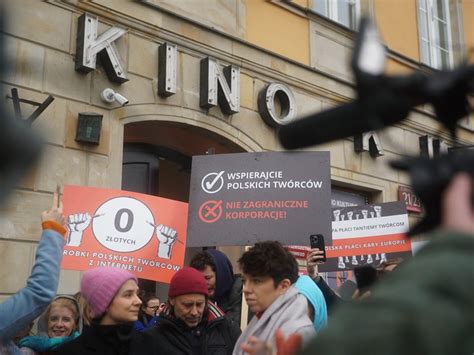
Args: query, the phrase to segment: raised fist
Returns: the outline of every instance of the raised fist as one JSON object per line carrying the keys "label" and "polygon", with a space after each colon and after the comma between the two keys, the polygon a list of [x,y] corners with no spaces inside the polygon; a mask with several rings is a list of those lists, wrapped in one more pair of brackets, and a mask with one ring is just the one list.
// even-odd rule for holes
{"label": "raised fist", "polygon": [[159,241],[158,253],[158,257],[169,259],[171,258],[172,250],[173,245],[177,242],[177,231],[170,227],[165,226],[161,224],[156,227],[156,234]]}
{"label": "raised fist", "polygon": [[68,227],[70,232],[68,238],[67,245],[76,247],[80,245],[82,240],[82,236],[85,229],[89,226],[92,219],[89,213],[77,213],[79,214],[70,215],[68,219]]}
{"label": "raised fist", "polygon": [[70,215],[68,219],[68,226],[71,231],[79,232],[83,232],[89,225],[92,219],[89,213],[80,213],[78,214]]}

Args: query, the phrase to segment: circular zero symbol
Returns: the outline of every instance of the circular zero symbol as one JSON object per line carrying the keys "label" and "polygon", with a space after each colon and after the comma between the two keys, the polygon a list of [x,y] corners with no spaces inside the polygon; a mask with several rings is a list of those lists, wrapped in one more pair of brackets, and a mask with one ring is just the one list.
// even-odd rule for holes
{"label": "circular zero symbol", "polygon": [[99,243],[108,249],[119,252],[132,252],[140,249],[146,245],[152,239],[154,232],[154,227],[150,224],[154,224],[154,216],[148,207],[142,202],[134,198],[128,197],[117,197],[103,203],[96,211],[92,223],[92,227],[93,235]]}
{"label": "circular zero symbol", "polygon": [[[134,220],[134,216],[131,210],[126,208],[122,208],[116,213],[115,217],[114,226],[115,224],[115,229],[120,232],[127,232],[132,228]],[[122,220],[122,218],[125,214],[125,220],[126,225],[122,228],[121,224]]]}

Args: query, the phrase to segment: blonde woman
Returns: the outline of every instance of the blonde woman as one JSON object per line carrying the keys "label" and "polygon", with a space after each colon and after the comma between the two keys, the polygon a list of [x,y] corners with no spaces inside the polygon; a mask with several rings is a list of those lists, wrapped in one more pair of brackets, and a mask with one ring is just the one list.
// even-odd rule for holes
{"label": "blonde woman", "polygon": [[66,295],[60,295],[55,298],[48,307],[45,312],[38,320],[38,336],[29,336],[20,340],[19,344],[22,354],[46,354],[55,349],[79,336],[82,329],[82,318],[80,314],[80,308],[78,302],[74,297]]}

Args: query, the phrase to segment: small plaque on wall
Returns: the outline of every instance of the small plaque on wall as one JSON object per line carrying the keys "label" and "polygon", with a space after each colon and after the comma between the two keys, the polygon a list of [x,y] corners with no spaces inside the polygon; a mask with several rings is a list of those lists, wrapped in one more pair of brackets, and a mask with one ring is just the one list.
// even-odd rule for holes
{"label": "small plaque on wall", "polygon": [[423,210],[419,197],[415,194],[411,188],[404,186],[399,186],[398,191],[398,195],[399,201],[404,201],[406,205],[407,210],[411,212],[417,213],[421,213]]}
{"label": "small plaque on wall", "polygon": [[78,142],[93,144],[99,144],[100,140],[100,136],[102,124],[102,120],[103,116],[101,114],[88,112],[79,113],[76,134],[75,140]]}

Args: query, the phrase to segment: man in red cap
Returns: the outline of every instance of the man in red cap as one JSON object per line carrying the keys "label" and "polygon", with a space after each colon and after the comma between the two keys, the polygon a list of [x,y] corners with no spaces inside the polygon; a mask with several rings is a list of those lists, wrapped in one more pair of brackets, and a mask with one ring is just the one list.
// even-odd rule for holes
{"label": "man in red cap", "polygon": [[186,354],[195,355],[215,353],[224,354],[232,354],[235,343],[241,333],[238,325],[224,316],[223,312],[218,307],[208,300],[208,287],[202,274],[194,268],[186,267],[176,273],[171,280],[168,294],[169,298],[167,307],[159,316],[155,327],[144,332],[145,338],[140,345],[140,349],[134,349],[133,353],[150,354]]}

